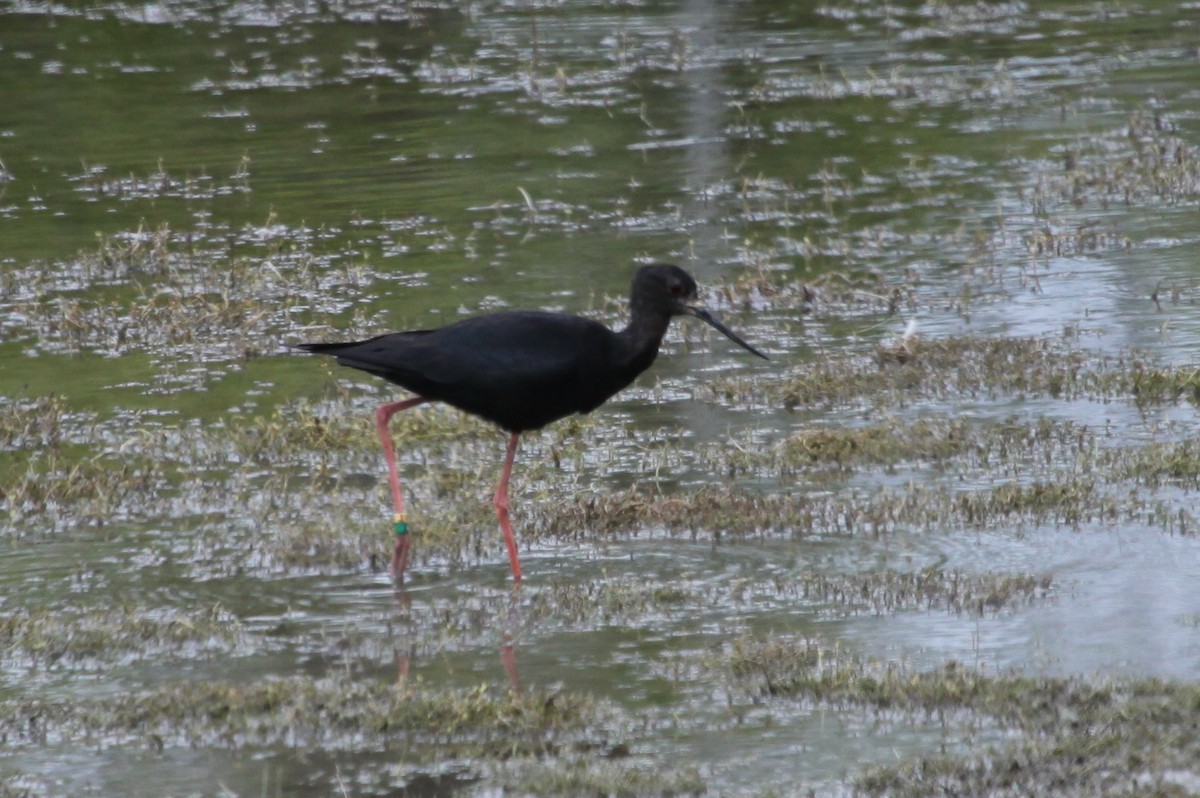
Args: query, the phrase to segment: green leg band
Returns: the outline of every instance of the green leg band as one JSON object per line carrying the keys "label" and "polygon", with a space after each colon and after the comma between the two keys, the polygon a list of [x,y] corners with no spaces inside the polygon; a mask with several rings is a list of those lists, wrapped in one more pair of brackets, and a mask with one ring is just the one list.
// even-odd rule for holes
{"label": "green leg band", "polygon": [[408,526],[406,522],[405,516],[397,514],[394,518],[394,528],[396,536],[403,536],[408,534]]}

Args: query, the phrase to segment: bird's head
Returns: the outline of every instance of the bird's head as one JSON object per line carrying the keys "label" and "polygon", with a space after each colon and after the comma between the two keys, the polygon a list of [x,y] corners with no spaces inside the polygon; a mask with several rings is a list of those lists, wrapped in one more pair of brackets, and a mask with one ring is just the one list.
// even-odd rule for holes
{"label": "bird's head", "polygon": [[721,322],[707,310],[691,303],[695,301],[697,293],[697,283],[685,270],[670,264],[654,264],[640,267],[632,284],[631,297],[631,307],[634,313],[668,317],[686,315],[699,318],[748,351],[764,359],[770,359],[744,340]]}

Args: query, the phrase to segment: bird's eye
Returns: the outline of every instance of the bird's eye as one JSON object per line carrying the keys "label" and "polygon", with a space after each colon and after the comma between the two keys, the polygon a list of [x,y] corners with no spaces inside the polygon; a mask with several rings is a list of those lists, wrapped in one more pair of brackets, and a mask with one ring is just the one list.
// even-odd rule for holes
{"label": "bird's eye", "polygon": [[668,288],[669,293],[673,296],[681,296],[685,294],[685,286],[681,283],[676,282],[670,284]]}

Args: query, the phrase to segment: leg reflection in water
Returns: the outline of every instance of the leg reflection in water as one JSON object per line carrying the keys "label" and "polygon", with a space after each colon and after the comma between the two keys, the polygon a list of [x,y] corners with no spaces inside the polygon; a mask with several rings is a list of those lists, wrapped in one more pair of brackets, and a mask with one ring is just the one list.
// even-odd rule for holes
{"label": "leg reflection in water", "polygon": [[[499,657],[510,687],[514,692],[521,693],[521,687],[516,658],[513,630],[518,626],[520,608],[518,602],[520,588],[516,587],[510,592],[505,613],[501,623]],[[395,662],[397,673],[397,686],[404,685],[407,681],[416,649],[416,644],[411,638],[415,630],[411,620],[412,599],[402,583],[395,587],[394,595],[399,611],[398,626],[410,629],[410,641],[407,651],[403,650],[398,640],[395,651]]]}

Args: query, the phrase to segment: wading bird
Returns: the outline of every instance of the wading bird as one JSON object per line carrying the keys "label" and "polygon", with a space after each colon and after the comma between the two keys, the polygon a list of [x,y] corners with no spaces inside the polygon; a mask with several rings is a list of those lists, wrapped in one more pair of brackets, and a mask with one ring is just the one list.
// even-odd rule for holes
{"label": "wading bird", "polygon": [[404,502],[388,422],[395,413],[426,402],[440,401],[488,420],[510,433],[505,458],[493,502],[508,551],[514,580],[521,581],[519,558],[509,518],[508,485],[520,434],[543,426],[574,413],[589,413],[624,388],[653,363],[672,317],[686,315],[699,318],[754,355],[768,358],[702,308],[688,303],[696,298],[697,284],[687,272],[673,265],[659,264],[640,267],[632,280],[629,325],[616,332],[597,322],[577,316],[539,311],[502,312],[465,319],[436,329],[391,333],[359,342],[295,344],[293,348],[336,357],[338,363],[376,375],[413,393],[414,397],[378,407],[375,421],[387,463],[394,510],[395,546],[391,563],[391,574],[401,578],[407,565],[410,547]]}

